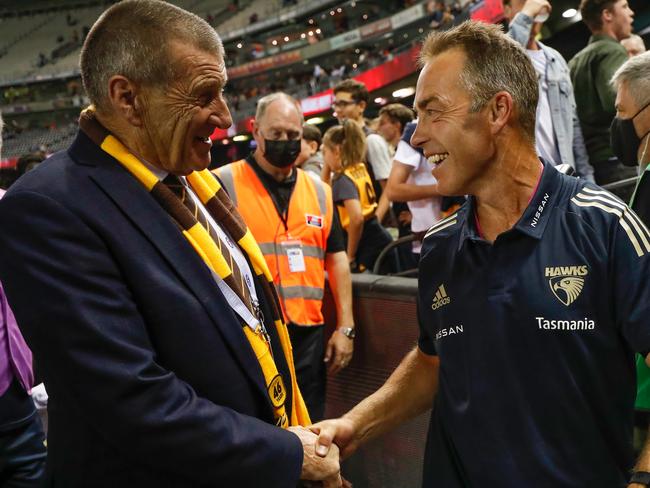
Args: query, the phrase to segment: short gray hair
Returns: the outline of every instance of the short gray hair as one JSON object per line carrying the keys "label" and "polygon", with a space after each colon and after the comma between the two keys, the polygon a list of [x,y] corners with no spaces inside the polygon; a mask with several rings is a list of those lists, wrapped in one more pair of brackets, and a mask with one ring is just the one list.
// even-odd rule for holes
{"label": "short gray hair", "polygon": [[622,84],[626,84],[632,98],[639,109],[650,102],[650,51],[628,59],[616,72],[612,79],[612,85],[618,90]]}
{"label": "short gray hair", "polygon": [[121,75],[134,82],[149,86],[165,86],[178,75],[169,59],[169,43],[174,40],[185,42],[206,52],[218,54],[223,57],[223,47],[220,39],[215,30],[206,22],[196,15],[163,1],[155,0],[124,0],[108,8],[95,23],[86,38],[80,55],[80,66],[83,84],[88,96],[93,104],[99,108],[107,108],[108,90],[108,81],[112,76]]}
{"label": "short gray hair", "polygon": [[[626,49],[631,56],[640,54],[646,51],[645,43],[642,37],[636,34],[631,34],[628,38],[622,39],[620,42]],[[638,52],[635,54],[633,54],[635,47]]]}
{"label": "short gray hair", "polygon": [[508,92],[512,97],[518,113],[519,123],[525,136],[534,142],[536,113],[539,94],[537,76],[531,61],[523,48],[503,32],[499,26],[472,21],[466,21],[456,27],[445,31],[434,31],[425,39],[419,58],[419,65],[423,66],[436,56],[452,49],[460,49],[466,54],[466,63],[459,80],[466,92],[473,98],[470,109],[473,112],[481,111],[494,95],[501,91]]}
{"label": "short gray hair", "polygon": [[260,121],[263,117],[269,105],[273,102],[280,99],[284,99],[293,104],[297,111],[299,115],[301,120],[301,124],[305,123],[301,105],[295,98],[290,95],[283,92],[275,92],[258,99],[255,117],[255,121]]}

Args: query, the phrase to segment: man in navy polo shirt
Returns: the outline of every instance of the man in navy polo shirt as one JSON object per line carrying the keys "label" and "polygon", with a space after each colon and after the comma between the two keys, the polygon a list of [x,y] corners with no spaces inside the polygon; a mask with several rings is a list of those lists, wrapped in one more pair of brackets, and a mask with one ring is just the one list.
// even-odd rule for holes
{"label": "man in navy polo shirt", "polygon": [[[453,29],[430,35],[423,47],[415,101],[420,121],[412,139],[433,164],[439,190],[443,195],[472,195],[458,212],[435,224],[425,236],[420,265],[418,303],[420,334],[419,344],[403,361],[384,386],[341,418],[313,426],[320,434],[318,451],[325,452],[333,440],[345,457],[361,444],[434,405],[424,462],[424,486],[445,488],[470,487],[585,487],[610,488],[627,486],[634,463],[631,448],[632,419],[635,390],[634,351],[647,355],[650,350],[650,231],[620,200],[590,183],[563,175],[536,157],[534,140],[535,114],[538,95],[536,74],[525,52],[495,26],[468,22]],[[631,487],[647,486],[650,458],[638,463]]]}

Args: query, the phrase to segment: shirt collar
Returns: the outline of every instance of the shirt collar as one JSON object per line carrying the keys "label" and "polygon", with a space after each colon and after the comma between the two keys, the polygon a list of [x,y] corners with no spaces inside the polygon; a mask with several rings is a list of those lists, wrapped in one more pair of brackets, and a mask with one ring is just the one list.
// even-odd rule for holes
{"label": "shirt collar", "polygon": [[[559,182],[561,175],[552,165],[542,160],[543,170],[531,200],[513,229],[535,239],[541,239],[552,212],[551,207],[560,188]],[[469,196],[465,209],[465,216],[462,226],[458,249],[460,249],[466,239],[477,241],[485,240],[481,235],[478,221],[476,217],[476,201],[474,196]]]}
{"label": "shirt collar", "polygon": [[605,41],[615,43],[615,44],[619,44],[620,43],[613,38],[607,35],[601,34],[594,34],[590,36],[590,38],[587,44],[591,44],[600,41]]}

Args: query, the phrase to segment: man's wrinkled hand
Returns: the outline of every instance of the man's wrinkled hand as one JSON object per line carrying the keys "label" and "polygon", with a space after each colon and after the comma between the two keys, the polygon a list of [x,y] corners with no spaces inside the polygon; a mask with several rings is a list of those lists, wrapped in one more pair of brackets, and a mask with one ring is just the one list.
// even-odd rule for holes
{"label": "man's wrinkled hand", "polygon": [[323,488],[339,488],[343,486],[340,472],[339,451],[334,445],[324,456],[316,454],[316,444],[318,437],[316,434],[304,427],[297,426],[288,428],[288,430],[298,436],[302,444],[304,453],[301,476],[301,480],[320,481]]}
{"label": "man's wrinkled hand", "polygon": [[352,421],[342,417],[342,418],[326,420],[315,424],[309,427],[311,431],[318,435],[318,444],[316,448],[317,455],[322,456],[328,456],[333,448],[340,453],[341,459],[345,459],[355,452],[359,445],[358,439],[356,437],[357,432]]}

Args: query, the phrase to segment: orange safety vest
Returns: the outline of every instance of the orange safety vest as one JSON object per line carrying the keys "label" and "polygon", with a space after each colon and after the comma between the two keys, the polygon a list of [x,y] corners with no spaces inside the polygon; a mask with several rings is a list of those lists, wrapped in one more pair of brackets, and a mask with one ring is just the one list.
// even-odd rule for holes
{"label": "orange safety vest", "polygon": [[325,280],[325,257],[328,237],[332,226],[333,206],[331,188],[316,176],[297,168],[296,182],[290,200],[285,224],[278,212],[270,195],[251,166],[244,159],[216,169],[216,173],[259,245],[277,286],[283,311],[288,322],[302,326],[323,325],[322,303]]}

